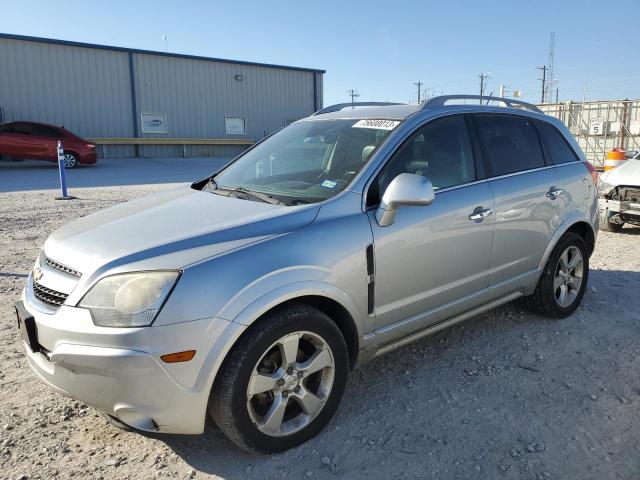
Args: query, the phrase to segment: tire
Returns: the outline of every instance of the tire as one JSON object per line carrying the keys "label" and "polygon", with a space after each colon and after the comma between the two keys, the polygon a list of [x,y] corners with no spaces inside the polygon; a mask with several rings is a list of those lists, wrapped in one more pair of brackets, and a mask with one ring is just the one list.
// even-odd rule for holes
{"label": "tire", "polygon": [[[586,244],[582,237],[569,231],[561,237],[546,263],[535,290],[533,294],[524,298],[525,304],[530,310],[550,318],[564,318],[574,313],[580,304],[587,286],[589,273],[589,257]],[[564,263],[569,263],[569,277],[566,277],[566,270],[561,272],[562,268],[560,261],[566,252],[568,256],[563,258]],[[571,264],[577,256],[579,252],[581,264],[571,269]],[[564,296],[562,296],[563,285],[564,285]],[[576,279],[580,279],[578,286]]]}
{"label": "tire", "polygon": [[77,155],[73,152],[65,151],[64,154],[64,161],[65,169],[70,169],[77,168],[79,164],[79,160]]}
{"label": "tire", "polygon": [[[281,452],[305,442],[320,432],[335,414],[345,389],[349,366],[348,352],[345,340],[337,325],[324,313],[301,303],[294,303],[267,314],[246,331],[225,360],[212,388],[208,409],[217,426],[231,441],[244,450],[265,453]],[[323,368],[311,373],[313,368],[325,364]],[[287,355],[290,359],[295,356],[295,362],[286,362]],[[268,379],[267,385],[257,381]],[[279,418],[276,412],[283,412]]]}
{"label": "tire", "polygon": [[623,224],[614,223],[609,221],[610,216],[606,210],[600,212],[599,221],[599,226],[600,230],[617,233],[621,231]]}

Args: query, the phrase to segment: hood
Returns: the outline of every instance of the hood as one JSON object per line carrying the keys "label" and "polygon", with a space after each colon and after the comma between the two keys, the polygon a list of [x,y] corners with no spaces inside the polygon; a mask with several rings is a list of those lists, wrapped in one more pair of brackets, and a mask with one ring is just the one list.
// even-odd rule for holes
{"label": "hood", "polygon": [[302,227],[313,221],[319,209],[318,205],[290,207],[228,197],[186,188],[181,188],[152,195],[102,210],[62,226],[49,237],[44,246],[45,253],[49,258],[69,266],[83,273],[107,269],[152,258],[157,258],[153,268],[178,268],[270,236],[286,233]]}
{"label": "hood", "polygon": [[620,166],[601,175],[600,180],[607,185],[605,191],[603,188],[602,194],[606,194],[614,187],[622,185],[631,186],[640,186],[640,159],[629,159]]}

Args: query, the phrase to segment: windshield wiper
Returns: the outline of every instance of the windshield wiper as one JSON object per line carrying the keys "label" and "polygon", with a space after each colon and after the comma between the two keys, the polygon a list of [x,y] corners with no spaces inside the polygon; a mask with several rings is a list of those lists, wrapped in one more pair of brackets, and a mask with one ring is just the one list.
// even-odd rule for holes
{"label": "windshield wiper", "polygon": [[267,194],[250,190],[243,187],[237,187],[230,190],[234,192],[238,192],[257,199],[266,203],[277,205],[286,205],[285,203]]}
{"label": "windshield wiper", "polygon": [[217,185],[215,181],[212,178],[209,183],[211,193],[216,193],[216,191],[234,193],[239,193],[248,197],[256,199],[262,202],[277,205],[286,205],[285,203],[267,194],[250,190],[243,187],[221,187]]}

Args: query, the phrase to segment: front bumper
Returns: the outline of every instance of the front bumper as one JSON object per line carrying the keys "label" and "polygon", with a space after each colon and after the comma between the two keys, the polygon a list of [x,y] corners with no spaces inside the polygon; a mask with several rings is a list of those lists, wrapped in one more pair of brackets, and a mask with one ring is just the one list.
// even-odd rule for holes
{"label": "front bumper", "polygon": [[84,165],[89,164],[95,164],[97,161],[97,154],[95,150],[91,151],[89,151],[86,153],[81,154],[79,159],[79,163]]}
{"label": "front bumper", "polygon": [[598,198],[598,205],[601,212],[605,212],[610,217],[619,217],[621,221],[626,218],[635,222],[640,221],[640,204],[627,201],[612,200],[604,198]]}
{"label": "front bumper", "polygon": [[[134,328],[107,328],[94,326],[88,310],[63,305],[53,314],[44,313],[26,301],[23,294],[22,302],[27,313],[34,318],[37,331],[37,346],[35,351],[30,348],[28,340],[24,342],[29,365],[42,381],[55,391],[79,400],[117,418],[124,423],[140,430],[190,434],[203,432],[207,404],[214,373],[219,365],[229,339],[241,326],[223,319],[213,318],[156,327]],[[192,361],[168,364],[160,359],[160,355],[194,349],[198,352]]]}

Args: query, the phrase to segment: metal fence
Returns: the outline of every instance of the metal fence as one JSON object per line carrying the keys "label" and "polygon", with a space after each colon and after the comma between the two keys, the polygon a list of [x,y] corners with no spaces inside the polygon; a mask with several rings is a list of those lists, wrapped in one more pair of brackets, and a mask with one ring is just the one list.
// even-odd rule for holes
{"label": "metal fence", "polygon": [[537,106],[545,113],[561,120],[569,129],[576,139],[590,161],[597,166],[602,166],[606,157],[606,153],[615,148],[622,148],[626,150],[640,150],[640,100],[620,100],[618,101],[602,101],[579,103],[570,102],[555,104],[543,104]]}

